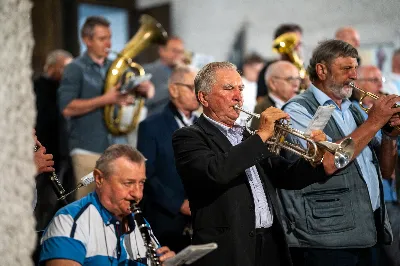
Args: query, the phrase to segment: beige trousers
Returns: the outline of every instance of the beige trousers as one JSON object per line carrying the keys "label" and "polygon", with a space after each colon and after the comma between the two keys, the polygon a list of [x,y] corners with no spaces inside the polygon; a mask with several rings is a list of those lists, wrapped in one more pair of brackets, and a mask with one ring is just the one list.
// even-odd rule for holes
{"label": "beige trousers", "polygon": [[[93,171],[96,164],[96,161],[99,159],[100,155],[90,154],[75,154],[73,155],[72,156],[72,161],[75,177],[77,184],[80,182],[81,178]],[[77,200],[85,196],[89,193],[95,190],[95,182],[94,182],[89,185],[85,187],[82,187],[78,190],[77,191],[75,195],[75,200]]]}

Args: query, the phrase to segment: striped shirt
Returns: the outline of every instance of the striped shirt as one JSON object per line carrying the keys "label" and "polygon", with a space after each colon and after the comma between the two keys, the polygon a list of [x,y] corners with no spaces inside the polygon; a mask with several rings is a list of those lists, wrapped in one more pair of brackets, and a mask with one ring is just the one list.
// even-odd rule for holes
{"label": "striped shirt", "polygon": [[[269,207],[268,203],[261,180],[255,165],[245,170],[252,193],[253,198],[255,207],[256,228],[268,228],[272,226],[273,222],[273,215]],[[228,139],[233,146],[237,145],[242,142],[243,136],[243,126],[241,126],[236,124],[231,128],[215,121],[203,114],[205,118],[222,132]]]}
{"label": "striped shirt", "polygon": [[[40,262],[53,259],[64,259],[76,261],[82,265],[148,265],[144,243],[139,230],[133,218],[133,214],[128,216],[129,231],[125,233],[121,233],[121,222],[116,219],[113,215],[102,206],[96,193],[92,192],[85,197],[59,210],[47,228],[41,240],[41,247]],[[159,244],[151,231],[151,237],[154,243],[158,248]]]}

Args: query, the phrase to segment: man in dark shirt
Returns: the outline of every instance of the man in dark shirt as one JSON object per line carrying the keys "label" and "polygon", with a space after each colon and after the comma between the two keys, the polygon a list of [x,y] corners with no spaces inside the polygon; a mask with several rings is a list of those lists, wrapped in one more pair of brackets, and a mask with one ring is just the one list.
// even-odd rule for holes
{"label": "man in dark shirt", "polygon": [[[36,122],[36,133],[37,137],[46,149],[45,152],[53,155],[54,167],[50,172],[55,171],[59,176],[61,180],[70,181],[73,175],[71,169],[67,147],[67,137],[66,122],[58,109],[57,92],[63,72],[65,66],[72,60],[72,56],[69,52],[62,50],[54,50],[47,55],[43,74],[34,80],[34,90],[36,97],[36,107],[37,111]],[[37,185],[37,203],[35,211],[35,215],[37,220],[37,229],[40,230],[44,228],[59,207],[57,204],[56,196],[51,186],[50,179],[48,171],[39,171],[36,179]],[[34,156],[44,153],[39,150]],[[64,173],[61,177],[59,173]]]}
{"label": "man in dark shirt", "polygon": [[[70,118],[69,146],[76,179],[78,180],[92,171],[93,171],[96,161],[104,150],[114,142],[114,139],[108,131],[103,117],[104,115],[103,108],[107,105],[117,104],[121,105],[132,104],[134,100],[132,95],[126,94],[122,94],[118,89],[118,85],[108,90],[107,93],[103,93],[103,89],[105,80],[112,61],[107,58],[111,45],[111,35],[110,24],[104,17],[88,17],[81,30],[81,36],[88,50],[81,56],[74,60],[66,67],[59,91],[60,110],[64,116]],[[137,88],[147,97],[150,92],[153,85],[149,82],[144,82]],[[90,185],[79,190],[76,197],[80,199],[95,188]]]}

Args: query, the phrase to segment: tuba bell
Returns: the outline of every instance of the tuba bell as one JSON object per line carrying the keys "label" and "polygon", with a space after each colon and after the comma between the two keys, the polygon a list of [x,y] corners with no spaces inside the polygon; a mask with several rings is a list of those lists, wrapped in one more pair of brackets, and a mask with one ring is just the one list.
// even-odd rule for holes
{"label": "tuba bell", "polygon": [[[141,26],[137,32],[126,45],[122,51],[117,54],[117,58],[113,61],[109,70],[108,71],[105,82],[104,94],[120,82],[122,87],[134,76],[144,76],[145,72],[142,66],[134,62],[132,59],[151,44],[154,43],[162,44],[166,42],[167,38],[167,34],[162,25],[149,15],[142,15],[140,19]],[[104,117],[106,126],[112,135],[124,135],[135,129],[139,121],[140,115],[146,99],[139,95],[135,95],[135,102],[133,108],[130,106],[106,105],[104,109]],[[126,114],[130,111],[131,114]]]}
{"label": "tuba bell", "polygon": [[306,75],[306,70],[304,66],[304,64],[295,50],[295,48],[298,44],[300,41],[297,34],[293,32],[287,32],[277,37],[273,42],[273,48],[272,46],[273,51],[278,53],[281,54],[287,55],[292,63],[298,68],[299,72],[301,78],[304,79]]}

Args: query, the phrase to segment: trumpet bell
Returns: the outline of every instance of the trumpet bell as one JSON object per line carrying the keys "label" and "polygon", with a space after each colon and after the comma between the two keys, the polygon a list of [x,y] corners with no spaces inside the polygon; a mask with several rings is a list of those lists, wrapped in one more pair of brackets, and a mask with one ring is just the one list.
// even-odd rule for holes
{"label": "trumpet bell", "polygon": [[317,145],[322,147],[326,150],[330,152],[334,155],[334,163],[336,167],[336,168],[340,169],[346,166],[351,160],[354,154],[354,150],[355,146],[354,142],[351,138],[347,138],[340,142],[339,144],[326,141],[322,141],[317,143]]}

